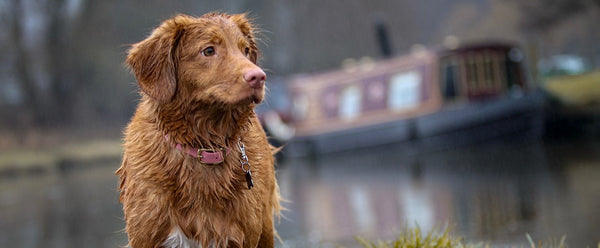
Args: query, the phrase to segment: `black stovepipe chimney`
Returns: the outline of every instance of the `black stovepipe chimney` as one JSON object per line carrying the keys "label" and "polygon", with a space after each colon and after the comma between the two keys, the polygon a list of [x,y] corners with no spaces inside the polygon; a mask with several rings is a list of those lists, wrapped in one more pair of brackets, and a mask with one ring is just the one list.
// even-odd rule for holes
{"label": "black stovepipe chimney", "polygon": [[388,58],[392,56],[392,49],[390,43],[388,34],[387,27],[382,17],[377,17],[375,20],[375,27],[377,43],[378,43],[381,53],[384,58]]}

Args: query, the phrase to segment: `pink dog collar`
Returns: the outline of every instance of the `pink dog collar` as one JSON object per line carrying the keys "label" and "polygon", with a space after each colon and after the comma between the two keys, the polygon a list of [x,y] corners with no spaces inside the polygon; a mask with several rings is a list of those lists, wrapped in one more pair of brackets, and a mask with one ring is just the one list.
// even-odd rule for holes
{"label": "pink dog collar", "polygon": [[[210,165],[214,165],[219,164],[224,162],[224,153],[223,155],[224,148],[212,149],[196,148],[190,147],[184,148],[181,144],[177,143],[175,145],[175,149],[182,151],[187,154],[193,157],[198,158],[201,163]],[[227,149],[225,155],[228,155],[230,153],[230,149]],[[168,135],[165,135],[165,138],[168,142],[169,138]]]}

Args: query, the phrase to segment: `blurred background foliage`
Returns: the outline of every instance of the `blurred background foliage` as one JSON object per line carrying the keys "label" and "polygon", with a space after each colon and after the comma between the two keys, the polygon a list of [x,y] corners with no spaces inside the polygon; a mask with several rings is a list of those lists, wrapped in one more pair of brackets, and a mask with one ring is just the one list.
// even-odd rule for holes
{"label": "blurred background foliage", "polygon": [[600,66],[600,33],[595,31],[600,20],[600,0],[562,0],[502,1],[498,0],[414,1],[372,0],[329,1],[309,0],[302,1],[282,0],[169,1],[153,0],[146,1],[128,0],[123,1],[57,0],[0,0],[0,78],[0,131],[6,139],[0,146],[7,146],[14,140],[35,146],[51,131],[72,134],[110,134],[116,136],[133,112],[138,97],[135,80],[123,64],[129,45],[141,40],[163,20],[180,13],[198,16],[209,11],[221,11],[233,13],[249,12],[262,31],[261,46],[264,57],[261,62],[271,78],[284,78],[292,74],[337,68],[345,58],[380,57],[375,34],[375,23],[382,20],[388,28],[393,54],[402,54],[422,45],[429,47],[439,46],[451,36],[465,42],[481,40],[506,40],[523,45],[533,63],[556,54],[572,54],[582,57],[593,68]]}

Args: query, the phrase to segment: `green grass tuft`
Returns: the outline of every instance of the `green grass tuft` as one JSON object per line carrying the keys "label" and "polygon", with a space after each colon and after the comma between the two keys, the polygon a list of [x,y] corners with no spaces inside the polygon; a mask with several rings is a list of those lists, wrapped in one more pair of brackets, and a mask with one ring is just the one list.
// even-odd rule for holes
{"label": "green grass tuft", "polygon": [[565,241],[566,239],[566,235],[562,236],[560,240],[552,239],[544,243],[540,241],[538,242],[537,247],[531,236],[527,233],[526,236],[528,242],[530,247],[533,248],[566,248],[568,247]]}
{"label": "green grass tuft", "polygon": [[476,244],[466,243],[462,237],[458,237],[451,235],[450,228],[445,228],[440,230],[436,228],[432,229],[431,231],[424,235],[419,227],[411,229],[407,228],[397,236],[396,240],[388,241],[379,241],[375,242],[359,237],[355,238],[359,244],[366,248],[479,248],[490,247],[486,244]]}
{"label": "green grass tuft", "polygon": [[[399,234],[395,240],[387,241],[373,241],[359,237],[354,238],[363,248],[488,248],[492,246],[485,243],[467,243],[463,237],[452,235],[450,228],[435,228],[426,234],[424,235],[418,226],[414,228],[406,228]],[[562,236],[560,239],[550,239],[543,242],[541,241],[535,242],[533,238],[528,234],[525,235],[526,241],[523,245],[510,247],[531,248],[567,248],[569,247],[566,242],[566,236]],[[597,247],[600,248],[600,242]]]}

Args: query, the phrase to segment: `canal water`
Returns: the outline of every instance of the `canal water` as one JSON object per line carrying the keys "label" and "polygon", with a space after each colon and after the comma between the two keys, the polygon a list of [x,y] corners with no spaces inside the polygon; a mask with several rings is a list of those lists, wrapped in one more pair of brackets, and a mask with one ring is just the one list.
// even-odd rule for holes
{"label": "canal water", "polygon": [[[600,143],[585,141],[540,142],[505,141],[478,144],[465,147],[423,151],[402,144],[328,155],[315,158],[281,159],[278,168],[278,177],[286,208],[277,227],[286,247],[359,247],[353,237],[359,236],[377,240],[391,239],[406,227],[418,226],[424,232],[438,226],[450,226],[455,234],[474,242],[483,241],[501,245],[527,244],[526,233],[536,240],[560,239],[564,234],[570,247],[596,247],[600,239]],[[119,247],[127,244],[117,190],[117,179],[113,173],[120,161],[112,163],[91,166],[87,169],[75,169],[55,174],[42,174],[12,178],[0,177],[0,247]]]}

